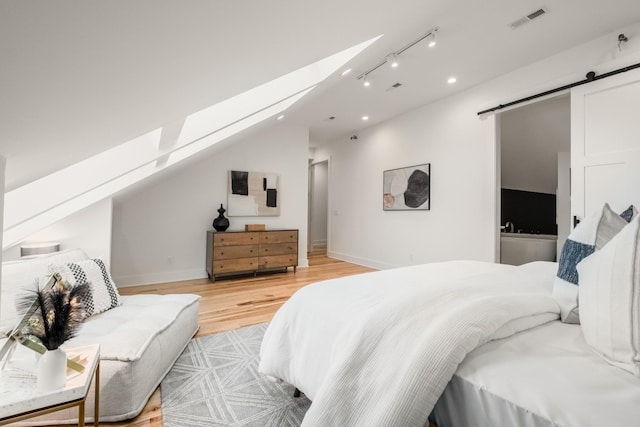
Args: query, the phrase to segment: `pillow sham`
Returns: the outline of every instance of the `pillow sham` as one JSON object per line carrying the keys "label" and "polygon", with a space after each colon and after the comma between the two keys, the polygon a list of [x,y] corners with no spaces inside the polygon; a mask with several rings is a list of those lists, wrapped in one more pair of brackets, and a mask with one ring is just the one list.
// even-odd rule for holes
{"label": "pillow sham", "polygon": [[580,223],[572,230],[564,244],[560,255],[557,275],[554,281],[553,296],[560,306],[561,320],[566,323],[580,324],[578,304],[578,273],[575,266],[581,261],[606,245],[627,223],[621,216],[611,210],[610,206],[605,203],[602,208],[592,214]]}
{"label": "pillow sham", "polygon": [[640,216],[636,218],[608,243],[604,248],[578,264],[580,293],[579,298],[581,326],[586,342],[610,363],[634,374],[640,377],[640,334],[638,330],[640,323],[640,248]]}
{"label": "pillow sham", "polygon": [[117,306],[121,305],[120,295],[104,263],[101,259],[89,259],[86,260],[63,264],[53,265],[49,267],[51,273],[59,273],[64,280],[73,285],[80,283],[89,283],[91,291],[83,301],[86,317],[106,311]]}

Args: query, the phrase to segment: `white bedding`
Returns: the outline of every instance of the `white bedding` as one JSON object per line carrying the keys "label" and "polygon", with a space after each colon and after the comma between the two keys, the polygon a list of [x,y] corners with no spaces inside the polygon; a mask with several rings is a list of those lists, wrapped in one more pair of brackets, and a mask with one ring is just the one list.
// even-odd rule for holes
{"label": "white bedding", "polygon": [[559,308],[550,295],[555,269],[554,263],[534,263],[519,267],[472,261],[453,261],[388,270],[322,282],[302,288],[276,313],[265,335],[261,349],[260,372],[293,384],[313,401],[302,426],[424,426],[428,415],[459,364],[470,351],[491,339],[497,333],[502,337],[558,317]]}
{"label": "white bedding", "polygon": [[584,340],[580,326],[554,321],[530,330],[519,333],[508,338],[487,343],[470,353],[460,365],[435,407],[432,416],[438,427],[472,426],[479,427],[510,426],[529,427],[601,427],[605,426],[634,427],[640,425],[640,378],[608,363],[595,353]]}

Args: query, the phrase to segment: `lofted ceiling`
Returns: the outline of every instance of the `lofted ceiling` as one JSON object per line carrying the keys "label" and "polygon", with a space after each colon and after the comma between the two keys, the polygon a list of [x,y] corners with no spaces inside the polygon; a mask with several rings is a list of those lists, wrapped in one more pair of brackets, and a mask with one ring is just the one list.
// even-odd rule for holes
{"label": "lofted ceiling", "polygon": [[[6,190],[10,190],[158,128],[183,120],[189,115],[325,57],[384,33],[383,37],[347,64],[353,71],[345,77],[336,72],[287,111],[284,121],[308,127],[314,144],[335,140],[411,109],[461,91],[489,79],[640,21],[639,0],[539,0],[319,0],[184,0],[179,2],[162,0],[114,1],[62,0],[53,1],[3,0],[0,4],[0,155],[7,157]],[[430,50],[423,41],[403,52],[397,70],[384,66],[369,74],[373,85],[365,90],[357,76],[436,26],[438,45]],[[508,24],[542,7],[550,12],[513,31]],[[446,83],[450,76],[458,78],[454,85]],[[389,89],[394,83],[402,83],[398,89]]]}

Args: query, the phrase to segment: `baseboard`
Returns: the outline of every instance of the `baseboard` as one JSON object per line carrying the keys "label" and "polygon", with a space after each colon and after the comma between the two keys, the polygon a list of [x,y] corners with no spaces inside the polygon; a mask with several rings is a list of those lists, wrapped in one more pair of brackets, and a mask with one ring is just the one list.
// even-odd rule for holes
{"label": "baseboard", "polygon": [[395,265],[381,262],[369,259],[358,257],[353,256],[341,253],[332,251],[328,251],[326,256],[366,267],[372,268],[378,270],[384,270],[393,268],[402,267],[399,265]]}
{"label": "baseboard", "polygon": [[203,269],[193,269],[191,270],[183,270],[159,273],[158,273],[124,276],[114,276],[113,278],[117,287],[124,287],[171,282],[206,278],[208,277],[207,272]]}
{"label": "baseboard", "polygon": [[[207,272],[202,269],[194,269],[190,270],[184,270],[151,274],[147,274],[113,277],[113,279],[117,287],[126,287],[142,285],[155,284],[178,281],[182,281],[198,279],[208,278]],[[308,259],[307,258],[299,259],[298,268],[309,268]]]}

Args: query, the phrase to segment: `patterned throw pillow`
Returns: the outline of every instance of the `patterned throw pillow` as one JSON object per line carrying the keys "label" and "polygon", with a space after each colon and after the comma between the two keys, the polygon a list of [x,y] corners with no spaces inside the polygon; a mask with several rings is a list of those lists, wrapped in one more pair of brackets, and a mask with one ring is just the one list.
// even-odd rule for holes
{"label": "patterned throw pillow", "polygon": [[580,323],[578,305],[578,272],[576,267],[579,262],[603,247],[627,224],[626,220],[612,210],[607,203],[602,208],[578,224],[569,235],[561,251],[557,276],[554,281],[553,296],[560,306],[561,320],[566,323]]}
{"label": "patterned throw pillow", "polygon": [[91,291],[83,302],[87,317],[97,314],[118,306],[121,304],[120,297],[117,288],[110,275],[103,261],[99,259],[90,259],[69,263],[49,266],[50,273],[59,273],[63,279],[73,285],[79,283],[89,283]]}
{"label": "patterned throw pillow", "polygon": [[621,213],[620,212],[620,216],[628,222],[628,223],[632,221],[638,213],[638,211],[635,207],[634,205],[630,205],[626,210]]}

